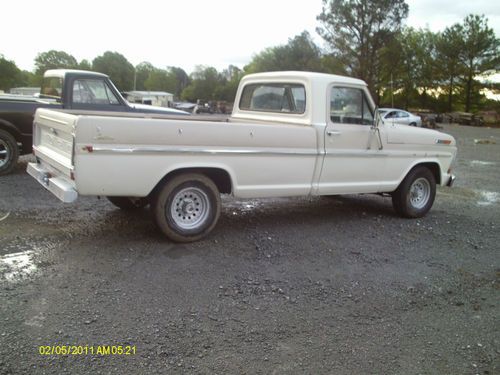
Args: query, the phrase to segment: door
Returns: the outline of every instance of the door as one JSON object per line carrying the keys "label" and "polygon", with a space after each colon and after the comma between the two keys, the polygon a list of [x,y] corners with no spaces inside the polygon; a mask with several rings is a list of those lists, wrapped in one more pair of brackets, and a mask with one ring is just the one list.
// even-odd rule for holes
{"label": "door", "polygon": [[386,155],[380,148],[381,138],[372,127],[373,121],[373,108],[368,98],[368,94],[364,89],[356,87],[343,87],[333,86],[329,93],[329,120],[325,129],[325,155],[320,179],[319,190],[320,194],[333,194],[354,193],[377,192],[385,171]]}

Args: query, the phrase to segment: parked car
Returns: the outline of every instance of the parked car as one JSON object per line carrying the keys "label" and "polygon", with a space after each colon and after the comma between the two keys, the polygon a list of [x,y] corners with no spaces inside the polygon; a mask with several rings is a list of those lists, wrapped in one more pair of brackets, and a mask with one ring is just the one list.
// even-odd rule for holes
{"label": "parked car", "polygon": [[412,113],[400,109],[390,108],[380,108],[379,111],[381,115],[384,122],[421,127],[422,127],[422,120],[420,116],[413,115]]}

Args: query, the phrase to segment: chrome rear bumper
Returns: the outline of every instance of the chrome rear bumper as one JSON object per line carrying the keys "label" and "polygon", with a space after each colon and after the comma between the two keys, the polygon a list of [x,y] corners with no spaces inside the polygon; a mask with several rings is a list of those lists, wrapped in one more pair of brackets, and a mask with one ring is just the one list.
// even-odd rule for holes
{"label": "chrome rear bumper", "polygon": [[73,181],[69,180],[65,177],[61,176],[53,176],[51,172],[38,163],[28,163],[27,172],[41,184],[45,188],[53,194],[59,199],[64,202],[69,203],[77,200],[78,194],[74,187]]}

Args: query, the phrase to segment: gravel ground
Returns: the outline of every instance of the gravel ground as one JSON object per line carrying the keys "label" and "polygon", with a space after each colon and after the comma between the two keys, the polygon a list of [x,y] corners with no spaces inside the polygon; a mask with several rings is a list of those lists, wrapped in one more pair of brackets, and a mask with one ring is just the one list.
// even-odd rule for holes
{"label": "gravel ground", "polygon": [[[176,245],[163,238],[150,220],[148,209],[132,215],[122,212],[103,199],[81,198],[74,204],[61,204],[24,172],[29,157],[20,162],[15,174],[0,177],[0,219],[8,214],[0,223],[0,374],[401,374],[500,374],[499,294],[500,264],[498,245],[500,241],[500,130],[446,125],[443,130],[457,137],[460,152],[454,169],[458,177],[455,188],[439,188],[435,206],[425,218],[412,221],[395,216],[389,199],[371,195],[330,198],[267,199],[242,201],[225,197],[222,218],[210,238],[192,244]],[[39,355],[40,346],[79,345],[87,348],[87,355]],[[104,345],[133,346],[135,355],[102,355],[88,352]]]}

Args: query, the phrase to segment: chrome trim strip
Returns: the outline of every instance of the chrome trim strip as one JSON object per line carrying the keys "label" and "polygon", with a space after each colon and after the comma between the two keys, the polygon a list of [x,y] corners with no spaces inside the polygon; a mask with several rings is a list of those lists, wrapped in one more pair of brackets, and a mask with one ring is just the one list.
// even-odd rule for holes
{"label": "chrome trim strip", "polygon": [[366,158],[379,157],[446,157],[450,155],[440,153],[432,154],[424,153],[420,154],[413,152],[404,153],[396,152],[384,152],[376,151],[368,152],[364,151],[360,152],[348,151],[334,151],[332,152],[304,150],[269,150],[247,149],[222,149],[218,148],[210,149],[206,149],[189,147],[136,147],[130,148],[108,147],[96,146],[92,148],[92,152],[97,153],[107,153],[130,154],[147,153],[145,154],[158,153],[171,153],[219,155],[223,154],[234,155],[259,155],[264,156],[287,155],[314,156],[341,157],[354,157],[358,158],[362,157]]}
{"label": "chrome trim strip", "polygon": [[311,156],[324,155],[324,152],[312,151],[305,150],[301,151],[273,151],[249,149],[203,149],[176,147],[148,147],[126,148],[93,147],[92,152],[103,153],[118,153],[123,154],[146,153],[181,153],[204,154],[210,154],[214,155],[219,154],[230,154],[253,155],[300,155]]}

